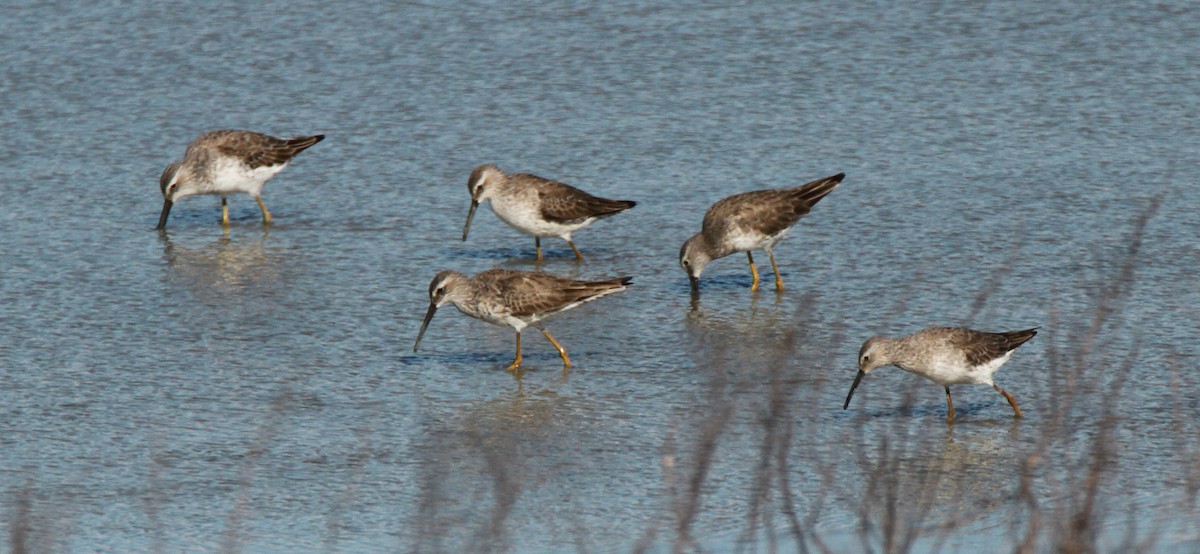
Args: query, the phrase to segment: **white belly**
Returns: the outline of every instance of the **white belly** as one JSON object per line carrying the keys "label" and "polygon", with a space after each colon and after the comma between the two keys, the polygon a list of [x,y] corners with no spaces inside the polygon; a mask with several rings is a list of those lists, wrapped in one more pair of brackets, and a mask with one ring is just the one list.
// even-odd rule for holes
{"label": "white belly", "polygon": [[964,361],[957,357],[942,357],[936,358],[927,366],[919,368],[901,368],[908,371],[919,374],[943,386],[955,384],[986,384],[991,386],[994,382],[992,376],[1012,356],[1012,350],[1003,356],[981,365],[973,368],[966,367]]}
{"label": "white belly", "polygon": [[265,183],[285,168],[287,163],[271,166],[266,166],[250,169],[241,163],[231,159],[226,158],[218,161],[214,169],[212,181],[204,193],[211,194],[247,193],[256,196],[260,195]]}
{"label": "white belly", "polygon": [[569,241],[572,232],[589,224],[593,218],[588,218],[581,222],[569,225],[565,225],[545,220],[541,217],[539,205],[535,202],[528,202],[515,199],[508,200],[492,199],[490,203],[493,211],[500,219],[512,227],[526,234],[537,237],[559,237]]}
{"label": "white belly", "polygon": [[731,233],[730,239],[730,243],[736,251],[748,251],[765,249],[772,247],[787,234],[788,228],[783,231],[773,236],[766,236],[758,233],[739,230]]}

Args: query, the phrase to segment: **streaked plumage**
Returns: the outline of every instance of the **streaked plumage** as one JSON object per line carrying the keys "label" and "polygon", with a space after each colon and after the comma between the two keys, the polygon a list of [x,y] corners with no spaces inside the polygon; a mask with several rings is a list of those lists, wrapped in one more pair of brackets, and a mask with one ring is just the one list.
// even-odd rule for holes
{"label": "streaked plumage", "polygon": [[446,270],[435,276],[429,287],[430,305],[414,345],[415,352],[436,310],[447,303],[451,303],[466,315],[496,325],[513,327],[516,332],[516,359],[507,369],[511,372],[521,365],[521,330],[533,324],[556,346],[564,363],[564,369],[571,367],[567,353],[549,333],[537,323],[541,320],[610,294],[622,291],[632,282],[630,277],[592,281],[566,279],[545,273],[492,269],[469,277],[456,271]]}
{"label": "streaked plumage", "polygon": [[540,237],[560,237],[569,244],[578,260],[584,259],[571,238],[572,233],[589,225],[597,220],[614,215],[635,206],[636,202],[599,198],[569,185],[528,174],[506,174],[494,164],[484,164],[474,169],[467,182],[472,201],[462,237],[465,242],[476,210],[480,203],[490,200],[492,209],[501,220],[521,232],[535,237],[537,259],[542,260]]}
{"label": "streaked plumage", "polygon": [[687,240],[680,249],[680,263],[689,277],[693,290],[698,290],[700,276],[707,263],[740,251],[747,253],[752,273],[752,290],[758,290],[759,276],[751,254],[752,250],[765,250],[769,255],[775,275],[777,289],[783,289],[783,284],[773,254],[773,247],[785,236],[789,229],[819,201],[839,186],[844,177],[844,172],[794,188],[764,190],[742,193],[723,199],[709,208],[704,217],[701,231]]}
{"label": "streaked plumage", "polygon": [[228,224],[228,213],[225,198],[227,194],[243,192],[252,195],[258,203],[265,223],[270,223],[271,216],[261,198],[261,192],[266,182],[282,170],[295,155],[322,140],[325,135],[320,135],[283,139],[248,131],[225,130],[204,133],[189,145],[182,160],[174,162],[167,166],[160,178],[160,189],[165,200],[157,228],[164,229],[173,204],[182,198],[195,195],[220,195],[222,199],[222,224]]}
{"label": "streaked plumage", "polygon": [[948,404],[948,420],[953,420],[954,412],[949,386],[953,384],[988,384],[1004,396],[1018,417],[1022,415],[1013,396],[995,384],[992,376],[1011,356],[1014,350],[1035,336],[1036,329],[998,333],[984,332],[963,328],[933,327],[896,339],[872,337],[863,344],[859,356],[859,370],[847,396],[843,409],[847,407],[854,392],[865,375],[880,367],[891,365],[922,376],[944,387]]}

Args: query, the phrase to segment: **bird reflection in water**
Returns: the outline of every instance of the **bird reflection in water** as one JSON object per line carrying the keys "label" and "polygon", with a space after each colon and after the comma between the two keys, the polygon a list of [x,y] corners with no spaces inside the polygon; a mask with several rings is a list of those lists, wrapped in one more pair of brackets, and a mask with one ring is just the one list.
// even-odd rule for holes
{"label": "bird reflection in water", "polygon": [[226,233],[215,241],[200,245],[187,245],[173,241],[168,233],[160,236],[167,273],[166,279],[172,289],[187,290],[201,298],[211,298],[224,303],[234,301],[229,293],[250,291],[256,293],[252,298],[258,298],[279,289],[284,276],[285,258],[282,249],[268,247],[269,231],[265,231],[256,237],[247,239],[235,238]]}

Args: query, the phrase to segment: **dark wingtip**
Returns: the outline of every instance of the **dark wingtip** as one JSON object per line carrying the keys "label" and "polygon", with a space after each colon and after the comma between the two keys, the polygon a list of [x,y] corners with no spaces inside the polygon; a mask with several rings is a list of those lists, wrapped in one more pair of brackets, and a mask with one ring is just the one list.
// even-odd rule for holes
{"label": "dark wingtip", "polygon": [[1010,333],[1004,333],[1004,337],[1010,342],[1011,346],[1009,350],[1017,348],[1033,338],[1037,334],[1037,330],[1041,327],[1036,327],[1027,330],[1008,332]]}
{"label": "dark wingtip", "polygon": [[612,215],[622,212],[636,206],[636,202],[625,200],[613,200],[601,199],[597,202],[596,207],[601,217]]}
{"label": "dark wingtip", "polygon": [[326,137],[323,134],[313,135],[314,136],[299,137],[292,139],[286,141],[286,144],[295,149],[294,155],[312,146],[321,141]]}
{"label": "dark wingtip", "polygon": [[792,189],[793,201],[810,208],[839,186],[845,176],[843,172],[836,175],[816,180]]}
{"label": "dark wingtip", "polygon": [[632,284],[632,281],[633,277],[631,276],[624,276],[619,278],[620,282],[621,285],[626,286]]}

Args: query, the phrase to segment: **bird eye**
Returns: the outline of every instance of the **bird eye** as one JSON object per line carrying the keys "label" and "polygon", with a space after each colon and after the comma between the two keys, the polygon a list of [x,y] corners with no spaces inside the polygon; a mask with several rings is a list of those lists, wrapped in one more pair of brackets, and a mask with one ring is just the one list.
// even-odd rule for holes
{"label": "bird eye", "polygon": [[686,267],[690,265],[688,260],[686,259],[685,259],[680,262]]}

